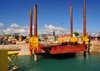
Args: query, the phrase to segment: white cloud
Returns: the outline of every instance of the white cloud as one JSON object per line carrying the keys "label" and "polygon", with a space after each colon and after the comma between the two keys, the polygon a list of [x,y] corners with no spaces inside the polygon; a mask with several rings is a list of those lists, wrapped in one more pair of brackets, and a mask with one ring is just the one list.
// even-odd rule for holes
{"label": "white cloud", "polygon": [[9,26],[11,27],[18,28],[20,26],[15,23],[14,23]]}
{"label": "white cloud", "polygon": [[[5,34],[10,34],[19,33],[23,35],[30,33],[29,32],[29,30],[22,29],[18,29],[8,28],[10,29],[3,30],[1,31]],[[0,34],[2,34],[1,32]]]}
{"label": "white cloud", "polygon": [[81,30],[73,30],[73,34],[74,32],[83,33],[83,31]]}
{"label": "white cloud", "polygon": [[80,30],[73,30],[73,32],[83,33],[82,32],[84,31]]}
{"label": "white cloud", "polygon": [[39,28],[43,29],[45,28],[41,27]]}
{"label": "white cloud", "polygon": [[0,23],[0,27],[5,27],[4,24]]}
{"label": "white cloud", "polygon": [[[19,26],[18,24],[14,23],[9,26],[11,27],[5,30],[2,30],[3,33],[6,34],[10,34],[19,33],[23,35],[29,34],[30,33],[30,29],[29,31],[30,27],[28,26]],[[32,26],[32,30],[33,28],[32,32],[34,35],[34,26]],[[2,33],[0,31],[0,33],[1,35]]]}
{"label": "white cloud", "polygon": [[32,29],[34,29],[34,26],[32,26]]}
{"label": "white cloud", "polygon": [[[30,27],[26,26],[19,26],[18,24],[14,23],[13,23],[9,26],[13,28],[25,29],[30,29]],[[34,26],[31,27],[34,29]]]}
{"label": "white cloud", "polygon": [[44,25],[44,26],[46,29],[38,31],[38,34],[53,34],[53,31],[55,31],[55,34],[62,34],[62,32],[63,30],[63,33],[68,34],[69,34],[68,30],[65,29],[61,27],[55,27],[51,25],[47,26],[48,25]]}
{"label": "white cloud", "polygon": [[[70,34],[70,31],[66,30],[65,28],[52,26],[53,25],[44,25],[44,27],[42,27],[43,29],[38,31],[38,34],[53,34],[53,32],[54,30],[56,35],[61,35],[62,33],[62,29],[63,31],[63,33],[66,34]],[[29,31],[30,27],[28,26],[20,26],[16,24],[11,24],[10,27],[12,27],[5,30],[2,30],[4,34],[8,34],[21,33],[23,35],[29,34],[30,33],[30,29]],[[82,31],[80,30],[75,30],[77,31],[73,30],[73,32],[77,32],[82,33]],[[31,27],[33,28],[32,32],[34,35],[34,26]],[[15,26],[16,28],[17,29],[14,28]],[[2,34],[1,31],[0,34]],[[44,28],[45,26],[45,30]]]}
{"label": "white cloud", "polygon": [[80,30],[77,30],[78,33],[82,33],[84,31]]}
{"label": "white cloud", "polygon": [[55,27],[51,25],[48,26],[46,25],[43,26],[47,29],[54,30],[60,30],[67,31],[67,30],[61,27]]}

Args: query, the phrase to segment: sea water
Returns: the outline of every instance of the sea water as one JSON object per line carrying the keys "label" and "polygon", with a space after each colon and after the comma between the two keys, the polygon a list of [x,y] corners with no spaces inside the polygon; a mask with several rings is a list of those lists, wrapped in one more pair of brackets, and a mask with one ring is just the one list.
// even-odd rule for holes
{"label": "sea water", "polygon": [[[77,52],[79,53],[68,54],[54,55],[48,54],[44,54],[38,55],[38,60],[36,63],[34,60],[34,56],[30,57],[29,55],[22,56],[18,56],[18,62],[19,70],[16,71],[100,71],[100,53],[86,53],[86,57],[84,57],[83,53],[81,53]],[[15,60],[14,61],[15,63]]]}

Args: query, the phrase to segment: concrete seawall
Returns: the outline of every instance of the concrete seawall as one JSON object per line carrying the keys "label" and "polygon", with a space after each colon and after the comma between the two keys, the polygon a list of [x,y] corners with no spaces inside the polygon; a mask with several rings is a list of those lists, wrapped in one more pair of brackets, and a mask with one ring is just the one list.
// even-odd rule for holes
{"label": "concrete seawall", "polygon": [[0,50],[5,50],[14,51],[18,51],[20,53],[17,55],[29,55],[30,53],[29,48],[29,44],[19,44],[15,45],[17,44],[13,45],[9,44],[11,45],[0,45]]}
{"label": "concrete seawall", "polygon": [[91,43],[92,45],[90,47],[90,51],[93,52],[100,52],[100,41],[91,41],[90,45]]}

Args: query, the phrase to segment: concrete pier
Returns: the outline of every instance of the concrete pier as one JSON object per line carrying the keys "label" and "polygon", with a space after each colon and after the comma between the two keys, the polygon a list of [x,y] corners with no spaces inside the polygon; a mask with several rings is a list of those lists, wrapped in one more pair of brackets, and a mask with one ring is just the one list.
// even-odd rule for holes
{"label": "concrete pier", "polygon": [[90,46],[90,52],[100,52],[100,41],[92,41],[89,43],[93,45]]}
{"label": "concrete pier", "polygon": [[4,50],[13,51],[18,51],[20,53],[17,55],[30,55],[29,44],[21,44],[15,45],[17,44],[13,45],[9,44],[11,45],[0,45],[0,50]]}

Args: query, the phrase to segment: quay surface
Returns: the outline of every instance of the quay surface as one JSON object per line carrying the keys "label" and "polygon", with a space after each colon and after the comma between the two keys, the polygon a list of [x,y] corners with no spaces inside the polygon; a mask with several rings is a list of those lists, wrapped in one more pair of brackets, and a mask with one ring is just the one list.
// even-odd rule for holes
{"label": "quay surface", "polygon": [[4,50],[13,51],[17,52],[16,51],[20,53],[17,55],[29,55],[30,54],[29,45],[30,44],[12,44],[14,45],[10,44],[8,45],[0,45],[0,50]]}

